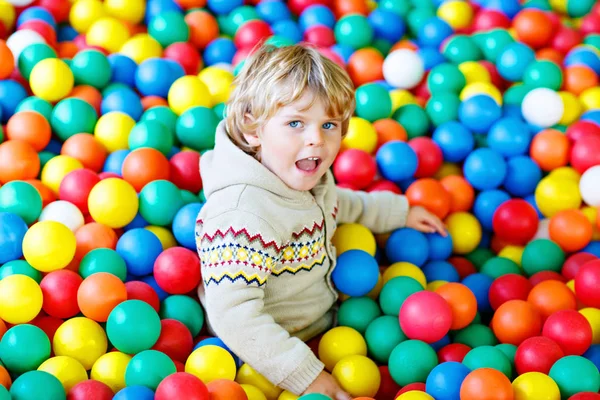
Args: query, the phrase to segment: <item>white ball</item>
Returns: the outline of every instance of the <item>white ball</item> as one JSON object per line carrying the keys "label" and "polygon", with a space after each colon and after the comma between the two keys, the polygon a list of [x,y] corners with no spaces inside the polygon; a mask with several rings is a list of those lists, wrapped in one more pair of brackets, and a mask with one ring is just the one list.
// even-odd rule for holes
{"label": "white ball", "polygon": [[407,49],[399,49],[389,54],[385,59],[383,65],[383,74],[385,79],[390,85],[400,89],[409,89],[413,88],[419,84],[423,77],[425,72],[424,67],[424,63],[420,56],[414,51]]}
{"label": "white ball", "polygon": [[594,207],[600,207],[600,165],[592,167],[585,171],[581,178],[579,182],[579,187],[582,198],[587,205]]}
{"label": "white ball", "polygon": [[84,225],[84,216],[77,206],[67,201],[59,200],[50,203],[43,209],[38,220],[41,221],[49,220],[62,223],[74,232]]}
{"label": "white ball", "polygon": [[559,94],[551,89],[545,88],[536,88],[529,92],[524,98],[522,102],[521,109],[523,115],[526,121],[534,125],[544,128],[550,127],[558,123],[561,119],[564,112],[564,104]]}
{"label": "white ball", "polygon": [[34,2],[34,0],[8,0],[8,4],[9,3],[15,6],[21,7],[26,6]]}
{"label": "white ball", "polygon": [[540,220],[538,225],[538,229],[535,235],[532,240],[543,239],[550,239],[549,229],[550,219],[546,218],[541,220]]}
{"label": "white ball", "polygon": [[15,65],[19,64],[18,63],[19,56],[24,49],[30,45],[40,43],[46,43],[45,39],[41,35],[35,31],[28,29],[23,29],[15,32],[7,39],[6,44],[11,51],[14,57]]}

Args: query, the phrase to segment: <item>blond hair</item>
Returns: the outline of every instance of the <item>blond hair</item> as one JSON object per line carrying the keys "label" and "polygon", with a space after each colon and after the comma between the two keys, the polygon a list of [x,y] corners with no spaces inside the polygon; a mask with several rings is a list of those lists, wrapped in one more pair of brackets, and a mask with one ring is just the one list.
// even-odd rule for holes
{"label": "blond hair", "polygon": [[[342,122],[342,135],[347,132],[349,121],[355,109],[354,86],[346,71],[330,59],[322,55],[317,49],[302,45],[278,47],[270,45],[261,45],[246,61],[242,69],[233,82],[234,87],[227,103],[225,119],[227,133],[235,144],[247,153],[256,156],[258,149],[249,145],[243,134],[254,133],[272,117],[280,107],[286,106],[300,99],[307,89],[325,105],[327,113],[333,118],[340,118]],[[251,114],[252,119],[245,118],[245,114]]]}

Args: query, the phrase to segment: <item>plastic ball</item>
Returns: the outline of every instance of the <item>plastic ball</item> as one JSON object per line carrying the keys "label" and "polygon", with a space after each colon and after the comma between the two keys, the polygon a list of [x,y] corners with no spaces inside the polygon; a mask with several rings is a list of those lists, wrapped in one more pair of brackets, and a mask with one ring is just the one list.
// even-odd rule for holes
{"label": "plastic ball", "polygon": [[[428,258],[429,254],[429,248],[426,236],[420,232],[410,228],[402,228],[393,232],[387,240],[385,249],[388,259],[393,263],[400,261],[406,261],[418,266],[424,265]],[[399,243],[403,243],[402,247]]]}
{"label": "plastic ball", "polygon": [[84,217],[80,210],[73,204],[67,201],[59,200],[51,203],[44,207],[38,219],[39,222],[46,221],[54,221],[62,224],[74,232],[76,231],[84,225]]}
{"label": "plastic ball", "polygon": [[138,211],[138,200],[137,195],[133,187],[127,182],[118,178],[109,178],[101,181],[94,186],[90,192],[88,199],[88,208],[91,216],[98,222],[113,228],[120,228],[125,226],[133,220]]}
{"label": "plastic ball", "polygon": [[[101,180],[96,173],[88,169],[79,169],[69,172],[63,179],[59,187],[59,198],[64,201],[59,204],[67,202],[77,207],[82,214],[89,214],[88,203],[89,194],[93,188]],[[73,226],[70,224],[63,218],[62,222],[73,230]],[[83,225],[83,215],[81,221]],[[48,206],[44,209],[46,210]]]}
{"label": "plastic ball", "polygon": [[[84,400],[93,396],[99,400],[106,400],[120,398],[118,395],[116,396],[112,389],[106,384],[97,380],[89,379],[76,384],[67,393],[69,400]],[[147,400],[142,398],[139,400]],[[125,400],[129,399],[121,399]]]}
{"label": "plastic ball", "polygon": [[547,337],[555,341],[561,348],[565,355],[581,355],[587,351],[592,343],[592,328],[586,318],[575,310],[561,310],[554,313],[546,319],[542,332],[543,336]]}
{"label": "plastic ball", "polygon": [[37,370],[46,372],[56,377],[60,381],[64,389],[67,394],[73,387],[79,383],[87,380],[88,376],[86,371],[78,361],[70,357],[62,356],[59,356],[50,358],[42,363]]}
{"label": "plastic ball", "polygon": [[6,331],[0,341],[0,355],[3,361],[3,366],[14,374],[21,374],[31,370],[37,369],[40,365],[50,357],[50,343],[48,338],[42,330],[36,326],[28,324],[21,324],[13,327]]}
{"label": "plastic ball", "polygon": [[44,297],[42,308],[49,315],[58,318],[71,318],[78,314],[80,310],[77,301],[77,292],[83,280],[77,273],[69,270],[58,270],[47,274],[40,282],[40,287]]}
{"label": "plastic ball", "polygon": [[40,160],[34,148],[29,143],[18,140],[11,140],[0,144],[0,183],[3,184],[13,180],[22,180],[33,179],[37,177],[40,170]]}
{"label": "plastic ball", "polygon": [[402,89],[412,89],[419,83],[424,75],[424,63],[420,56],[414,51],[407,49],[400,49],[388,54],[383,64],[383,74],[387,82],[394,87]]}
{"label": "plastic ball", "polygon": [[502,372],[492,368],[480,368],[472,371],[463,379],[460,391],[460,398],[466,400],[481,400],[483,393],[488,393],[493,391],[495,400],[509,400],[514,398],[511,382]]}
{"label": "plastic ball", "polygon": [[325,365],[328,370],[332,371],[334,367],[339,361],[347,356],[356,355],[366,356],[367,352],[367,346],[365,341],[360,333],[353,329],[348,327],[336,327],[326,332],[319,343],[318,351],[318,355]]}
{"label": "plastic ball", "polygon": [[170,175],[169,163],[166,157],[158,150],[150,148],[141,148],[133,151],[126,156],[122,165],[122,176],[138,192],[142,190],[146,184],[156,180],[167,180]]}
{"label": "plastic ball", "polygon": [[474,148],[475,145],[472,133],[462,124],[456,121],[449,121],[438,126],[433,134],[433,140],[442,150],[444,160],[451,162],[458,162],[463,161]]}
{"label": "plastic ball", "polygon": [[144,302],[139,300],[127,300],[117,305],[110,313],[107,322],[107,334],[110,341],[118,350],[128,354],[134,354],[144,350],[150,349],[156,342],[160,334],[160,320],[157,313],[151,306]]}
{"label": "plastic ball", "polygon": [[[174,82],[185,75],[185,70],[175,61],[152,57],[143,61],[133,60],[139,63],[135,76],[135,85],[139,92],[144,96],[158,96],[166,99]],[[188,81],[192,78],[197,79],[190,76]]]}
{"label": "plastic ball", "polygon": [[32,226],[27,232],[23,240],[23,253],[26,260],[35,268],[43,272],[48,272],[63,268],[69,264],[73,258],[76,246],[74,234],[68,227],[59,222],[49,220],[39,222]]}
{"label": "plastic ball", "polygon": [[481,190],[487,190],[499,187],[505,179],[507,171],[507,166],[506,162],[499,153],[493,150],[485,148],[481,148],[472,152],[466,159],[463,168],[465,177],[474,188]]}
{"label": "plastic ball", "polygon": [[583,200],[586,204],[591,206],[596,207],[600,206],[600,192],[591,182],[597,182],[600,177],[600,165],[589,168],[583,174],[579,183],[579,189]]}
{"label": "plastic ball", "polygon": [[174,319],[179,321],[186,325],[186,326],[194,337],[198,335],[204,324],[204,314],[199,303],[189,296],[181,295],[172,295],[164,299],[161,305],[160,316],[163,319]]}
{"label": "plastic ball", "polygon": [[[248,398],[242,387],[237,382],[231,381],[224,379],[217,379],[207,384],[207,387],[210,394],[210,398],[216,400],[244,400]],[[295,397],[289,399],[292,400],[297,398]],[[279,399],[283,399],[279,397]]]}
{"label": "plastic ball", "polygon": [[177,212],[183,205],[183,201],[180,190],[172,183],[166,180],[155,180],[144,186],[139,195],[139,212],[146,221],[154,225],[163,226],[170,225]]}
{"label": "plastic ball", "polygon": [[42,200],[40,195],[33,185],[29,183],[20,181],[13,181],[6,184],[0,188],[0,212],[6,212],[15,214],[22,218],[25,223],[29,225],[33,223],[39,216],[41,212]]}
{"label": "plastic ball", "polygon": [[445,221],[448,232],[452,238],[454,253],[459,254],[467,254],[474,250],[480,243],[482,236],[482,230],[481,225],[477,219],[472,214],[465,212],[456,212],[449,215]]}
{"label": "plastic ball", "polygon": [[406,190],[406,196],[408,199],[411,206],[421,206],[433,213],[441,219],[445,218],[448,214],[450,210],[451,196],[442,185],[440,182],[432,178],[423,178],[412,183]]}
{"label": "plastic ball", "polygon": [[600,280],[600,262],[595,258],[594,258],[580,266],[574,277],[575,281],[575,294],[580,301],[586,305],[593,307],[600,308],[600,296],[598,296],[597,291],[594,289]]}
{"label": "plastic ball", "polygon": [[153,307],[157,312],[160,311],[160,301],[159,296],[155,289],[149,284],[145,282],[139,281],[129,281],[125,284],[127,291],[127,298],[141,300],[147,303]]}
{"label": "plastic ball", "polygon": [[39,398],[42,398],[50,400],[61,400],[66,398],[65,390],[59,379],[58,379],[49,373],[44,371],[27,371],[16,379],[11,386],[10,393],[12,397],[27,400],[31,400]]}
{"label": "plastic ball", "polygon": [[185,76],[176,80],[172,85],[168,93],[169,105],[174,112],[178,115],[180,115],[190,108],[198,106],[209,107],[212,105],[212,101],[210,93],[205,84],[198,78],[194,76]]}
{"label": "plastic ball", "polygon": [[597,152],[600,147],[600,136],[593,136],[589,135],[580,139],[581,140],[576,141],[571,150],[570,161],[571,165],[580,173],[583,174],[589,169],[600,164],[600,157]]}
{"label": "plastic ball", "polygon": [[127,365],[125,373],[125,383],[129,386],[141,385],[149,388],[155,390],[162,380],[172,374],[177,372],[173,361],[165,354],[155,350],[146,350],[135,355]]}
{"label": "plastic ball", "polygon": [[243,364],[239,369],[235,381],[242,385],[247,385],[255,388],[267,398],[277,398],[283,391],[282,389],[276,386],[255,370],[249,364]]}
{"label": "plastic ball", "polygon": [[[399,315],[402,331],[411,339],[421,340],[428,343],[432,343],[437,341],[447,334],[452,324],[452,309],[443,297],[436,293],[427,291],[423,291],[412,294],[408,297],[401,306]],[[423,313],[425,309],[430,310],[430,313]]]}
{"label": "plastic ball", "polygon": [[[147,34],[137,34],[124,43],[119,52],[133,60],[138,64],[153,58],[159,58],[162,54],[162,49],[160,43]],[[165,80],[159,79],[155,85],[161,85]],[[157,86],[153,86],[147,90],[153,90]],[[136,77],[136,86],[138,85]],[[147,92],[145,88],[143,92]],[[162,75],[156,75],[158,76],[162,77]]]}
{"label": "plastic ball", "polygon": [[424,342],[417,340],[406,340],[397,345],[392,352],[390,356],[389,365],[390,374],[396,383],[401,386],[405,386],[412,383],[426,381],[427,377],[438,363],[437,356],[433,348]]}
{"label": "plastic ball", "polygon": [[529,280],[521,275],[515,274],[506,274],[494,280],[489,289],[489,299],[491,307],[495,310],[508,301],[513,300],[527,300],[529,293],[533,287]]}
{"label": "plastic ball", "polygon": [[501,116],[501,110],[499,106],[493,98],[487,95],[475,95],[464,100],[459,107],[459,120],[469,129],[477,133],[483,133],[488,131],[492,126]]}
{"label": "plastic ball", "polygon": [[588,392],[597,393],[600,389],[600,375],[596,366],[589,360],[580,356],[570,355],[557,360],[550,370],[549,375],[557,384],[563,397],[569,397],[582,392]]}
{"label": "plastic ball", "polygon": [[493,223],[494,233],[501,239],[511,244],[524,245],[532,239],[537,231],[539,218],[535,209],[528,203],[524,200],[516,199],[512,199],[499,206],[493,217]]}
{"label": "plastic ball", "polygon": [[377,152],[376,157],[377,165],[381,173],[384,178],[396,183],[400,182],[413,176],[417,169],[418,159],[415,151],[406,143],[398,141],[392,141],[382,145]]}
{"label": "plastic ball", "polygon": [[206,386],[198,377],[186,372],[178,372],[168,376],[159,384],[155,393],[156,400],[167,400],[173,398],[185,398],[191,400],[208,400],[210,395]]}
{"label": "plastic ball", "polygon": [[491,325],[494,333],[500,342],[518,345],[528,338],[539,335],[542,329],[542,319],[540,314],[533,305],[521,300],[509,300],[499,307],[493,317]]}
{"label": "plastic ball", "polygon": [[85,50],[78,53],[72,60],[70,65],[76,84],[85,84],[100,89],[104,88],[110,82],[111,74],[111,69],[108,60],[104,54],[96,50]]}
{"label": "plastic ball", "polygon": [[159,255],[154,264],[154,275],[160,287],[171,294],[182,294],[187,293],[194,289],[198,284],[200,280],[200,268],[199,261],[195,253],[187,249],[179,247],[174,247],[163,252]]}
{"label": "plastic ball", "polygon": [[90,378],[108,385],[115,393],[125,387],[125,374],[126,368],[132,357],[131,356],[118,351],[111,351],[101,356],[94,364],[90,372]]}
{"label": "plastic ball", "polygon": [[82,317],[75,317],[66,321],[57,329],[53,339],[53,347],[54,353],[58,356],[68,356],[78,360],[86,370],[90,370],[98,358],[107,352],[107,341],[106,334],[100,325],[96,322],[90,319]]}
{"label": "plastic ball", "polygon": [[585,215],[578,210],[564,210],[555,214],[550,220],[549,228],[550,238],[562,248],[565,252],[572,252],[580,250],[586,246],[591,241],[593,233],[593,229],[592,225]]}
{"label": "plastic ball", "polygon": [[80,161],[72,157],[64,155],[57,155],[48,160],[44,166],[41,173],[41,181],[56,194],[58,194],[61,181],[70,172],[74,170],[84,168]]}
{"label": "plastic ball", "polygon": [[194,227],[195,223],[195,219],[203,205],[199,203],[190,203],[180,208],[180,209],[174,217],[172,227],[173,233],[178,243],[184,247],[192,250],[196,250]]}
{"label": "plastic ball", "polygon": [[65,98],[57,103],[52,111],[51,124],[53,130],[60,139],[66,140],[72,136],[81,133],[93,133],[98,119],[97,114],[93,107],[85,101],[77,98]]}
{"label": "plastic ball", "polygon": [[535,336],[527,339],[520,344],[515,355],[515,365],[517,373],[520,375],[530,372],[539,372],[544,374],[548,374],[553,364],[565,355],[562,350],[553,340],[543,336]]}
{"label": "plastic ball", "polygon": [[97,46],[106,50],[112,53],[118,52],[126,41],[130,38],[130,32],[125,24],[121,20],[114,18],[101,18],[94,22],[89,28],[86,33],[86,42],[88,45]]}
{"label": "plastic ball", "polygon": [[560,211],[579,208],[581,204],[581,196],[577,182],[570,179],[550,177],[544,177],[539,183],[535,191],[535,201],[541,213],[547,217],[551,217]]}
{"label": "plastic ball", "polygon": [[521,107],[521,111],[527,122],[540,127],[551,127],[559,122],[564,112],[564,105],[558,93],[548,88],[541,87],[531,90],[524,98]]}
{"label": "plastic ball", "polygon": [[376,167],[375,160],[365,151],[357,149],[348,149],[339,154],[334,163],[333,168],[334,175],[338,183],[347,183],[352,185],[358,189],[364,189],[372,182],[376,172]]}
{"label": "plastic ball", "polygon": [[374,396],[377,392],[379,388],[381,380],[381,376],[376,364],[371,360],[365,356],[359,355],[351,355],[340,360],[335,366],[332,372],[332,376],[339,382],[343,390],[347,391],[351,395],[356,397],[363,396]]}
{"label": "plastic ball", "polygon": [[435,292],[441,296],[450,306],[452,313],[452,321],[451,328],[452,330],[461,329],[469,325],[474,319],[477,312],[477,300],[475,296],[468,287],[463,284],[450,282],[439,287]]}
{"label": "plastic ball", "polygon": [[77,303],[83,315],[98,322],[106,322],[111,311],[119,304],[128,299],[125,285],[117,276],[104,272],[98,272],[84,279],[79,288],[77,294]]}
{"label": "plastic ball", "polygon": [[554,271],[559,272],[565,260],[565,255],[558,245],[547,239],[537,239],[527,244],[523,253],[522,262],[522,266],[526,274],[530,276],[541,271]]}

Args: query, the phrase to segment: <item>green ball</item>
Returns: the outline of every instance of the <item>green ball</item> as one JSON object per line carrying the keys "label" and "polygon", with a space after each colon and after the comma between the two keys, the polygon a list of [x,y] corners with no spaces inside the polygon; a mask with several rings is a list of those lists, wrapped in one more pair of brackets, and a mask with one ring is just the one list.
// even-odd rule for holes
{"label": "green ball", "polygon": [[127,354],[136,354],[142,351],[150,349],[156,342],[160,336],[161,326],[160,319],[156,311],[146,302],[139,300],[126,300],[115,307],[109,314],[106,324],[106,330],[108,338],[115,348],[120,351]]}
{"label": "green ball", "polygon": [[161,303],[160,314],[161,319],[174,319],[183,323],[190,331],[193,337],[198,335],[204,324],[204,313],[199,303],[195,300],[188,296],[182,295],[170,295]]}
{"label": "green ball", "polygon": [[430,126],[430,121],[424,109],[415,104],[407,104],[394,111],[393,118],[404,127],[407,133],[408,139],[423,136],[428,133]]}
{"label": "green ball", "polygon": [[153,38],[164,48],[165,48],[174,43],[181,42],[187,42],[190,34],[190,29],[185,20],[183,14],[173,11],[168,11],[160,13],[151,20],[148,26],[148,34]]}
{"label": "green ball", "polygon": [[507,89],[503,95],[503,102],[506,104],[522,106],[521,105],[524,98],[530,91],[534,89],[533,87],[519,83],[514,85]]}
{"label": "green ball", "polygon": [[477,270],[480,271],[485,262],[496,256],[490,249],[482,248],[478,248],[469,253],[464,257],[472,263],[473,263]]}
{"label": "green ball", "polygon": [[139,195],[139,211],[141,215],[149,224],[159,226],[166,226],[171,224],[176,214],[184,204],[180,189],[174,184],[167,180],[155,180],[145,185],[142,189]]}
{"label": "green ball", "polygon": [[406,17],[411,9],[412,9],[412,5],[409,0],[380,0],[378,7],[384,10],[390,11],[395,13],[403,17]]}
{"label": "green ball", "polygon": [[481,368],[491,368],[500,371],[510,379],[512,376],[512,366],[508,357],[499,349],[495,347],[487,345],[474,348],[467,353],[462,362],[466,366],[473,370]]}
{"label": "green ball", "polygon": [[271,45],[279,48],[284,47],[286,47],[294,45],[294,43],[291,39],[278,35],[274,35],[270,37],[265,41],[265,45]]}
{"label": "green ball", "polygon": [[233,37],[236,33],[239,28],[247,22],[254,20],[259,20],[260,18],[255,8],[251,6],[246,5],[235,8],[227,17],[229,21],[225,26],[227,28],[224,32],[229,35]]}
{"label": "green ball", "polygon": [[400,308],[404,302],[410,295],[423,290],[423,286],[418,281],[411,277],[403,276],[399,276],[391,279],[384,285],[380,293],[379,300],[382,312],[386,315],[398,316]]}
{"label": "green ball", "polygon": [[355,92],[356,104],[356,115],[371,122],[374,122],[380,119],[388,118],[392,112],[392,102],[389,93],[382,85],[374,83],[370,83],[358,87]]}
{"label": "green ball", "polygon": [[141,116],[140,121],[156,121],[160,122],[167,127],[174,137],[176,129],[177,121],[178,117],[176,113],[171,110],[168,106],[155,106],[146,110]]}
{"label": "green ball", "polygon": [[557,91],[561,88],[563,81],[563,76],[561,68],[554,62],[547,60],[536,60],[529,64],[524,73],[523,78],[523,82],[524,84],[534,88],[538,88],[542,87],[551,89]]}
{"label": "green ball", "polygon": [[23,100],[17,107],[16,112],[27,111],[35,111],[43,115],[46,119],[46,120],[50,121],[52,116],[53,106],[47,101],[35,96],[30,96]]}
{"label": "green ball", "polygon": [[487,139],[487,135],[486,134],[482,134],[474,133],[473,136],[475,140],[475,147],[477,148],[481,148],[488,147]]}
{"label": "green ball", "polygon": [[427,85],[429,90],[432,95],[439,93],[451,92],[457,94],[461,92],[466,85],[466,79],[464,75],[456,65],[448,63],[443,63],[433,67],[427,77]]}
{"label": "green ball", "polygon": [[183,145],[199,151],[206,149],[212,149],[215,144],[215,135],[217,126],[220,121],[214,111],[210,108],[198,106],[189,109],[182,113],[177,122],[176,131],[177,138]]}
{"label": "green ball", "polygon": [[541,271],[551,271],[560,272],[565,261],[565,254],[561,248],[555,243],[548,239],[538,239],[530,242],[525,246],[522,257],[521,264],[526,274],[529,276]]}
{"label": "green ball", "polygon": [[473,348],[481,346],[495,346],[499,342],[489,327],[481,324],[471,324],[465,328],[453,333],[453,343],[461,343]]}
{"label": "green ball", "polygon": [[507,45],[515,41],[508,31],[504,29],[497,28],[486,32],[474,35],[473,38],[483,52],[485,59],[495,64],[498,56]]}
{"label": "green ball", "polygon": [[547,11],[552,11],[552,8],[548,0],[527,0],[527,1],[523,3],[523,8],[532,8]]}
{"label": "green ball", "polygon": [[431,18],[436,17],[436,9],[433,7],[419,7],[411,10],[407,13],[406,20],[408,25],[408,29],[412,36],[416,37],[419,31],[419,27],[423,25],[425,22]]}
{"label": "green ball", "polygon": [[586,36],[583,41],[583,44],[594,47],[596,50],[600,50],[600,34],[593,33]]}
{"label": "green ball", "polygon": [[147,387],[155,391],[158,386],[163,379],[172,374],[177,372],[176,366],[170,358],[165,353],[154,350],[146,350],[137,354],[131,359],[127,365],[125,373],[125,382],[127,386],[132,386],[137,385]]}
{"label": "green ball", "polygon": [[21,217],[28,226],[37,220],[41,213],[42,209],[42,199],[38,190],[32,184],[22,181],[10,181],[0,188],[0,212],[11,212]]}
{"label": "green ball", "polygon": [[127,268],[124,259],[115,250],[108,248],[96,248],[87,253],[82,259],[79,266],[79,273],[84,279],[95,273],[102,272],[109,273],[114,275],[124,282],[125,282],[127,275]]}
{"label": "green ball", "polygon": [[512,344],[505,343],[503,344],[497,344],[495,347],[504,353],[504,354],[509,360],[511,364],[513,375],[512,377],[508,377],[512,380],[516,375],[515,364],[515,357],[517,349],[517,346],[516,346]]}
{"label": "green ball", "polygon": [[432,347],[426,343],[418,340],[406,340],[397,345],[392,352],[389,358],[389,371],[393,379],[398,385],[403,386],[417,382],[425,382],[430,372],[438,363],[438,358],[436,353]]}
{"label": "green ball", "polygon": [[349,14],[338,20],[334,28],[334,33],[336,41],[338,44],[350,46],[354,49],[360,49],[369,46],[372,42],[374,38],[374,31],[368,20],[365,16],[358,14]]}
{"label": "green ball", "polygon": [[372,43],[372,47],[378,51],[381,55],[385,57],[390,51],[393,46],[394,45],[390,42],[384,39],[380,38],[375,38]]}
{"label": "green ball", "polygon": [[220,103],[216,105],[215,104],[212,109],[220,122],[224,117],[225,116],[226,104],[224,103]]}
{"label": "green ball", "polygon": [[159,121],[153,120],[155,121],[141,121],[136,124],[129,133],[128,142],[130,150],[133,150],[145,147],[155,149],[168,156],[173,146],[173,135],[165,125]]}
{"label": "green ball", "polygon": [[572,18],[578,18],[586,16],[592,9],[595,4],[596,4],[596,0],[567,0],[567,11],[568,15]]}
{"label": "green ball", "polygon": [[598,393],[600,390],[600,377],[599,370],[593,362],[581,356],[570,355],[560,359],[554,363],[549,372],[549,376],[555,381],[559,388],[562,398],[568,398],[580,392],[589,392]]}
{"label": "green ball", "polygon": [[60,380],[48,372],[36,370],[27,372],[17,378],[10,387],[10,394],[13,400],[66,400],[66,392]]}
{"label": "green ball", "polygon": [[480,272],[493,278],[496,279],[501,276],[509,274],[517,274],[521,276],[522,272],[519,266],[513,261],[507,258],[501,257],[493,257],[486,261],[481,268],[479,272]]}
{"label": "green ball", "polygon": [[181,195],[185,206],[186,205],[192,203],[194,203],[199,202],[199,198],[193,193],[187,190],[183,189],[182,188],[181,193]]}
{"label": "green ball", "polygon": [[204,192],[204,188],[203,190],[202,188],[198,195],[199,198],[202,203],[205,203],[206,201],[206,197]]}
{"label": "green ball", "polygon": [[18,58],[18,70],[25,79],[29,80],[30,78],[31,72],[37,63],[45,59],[58,57],[54,49],[45,43],[34,43],[24,48]]}
{"label": "green ball", "polygon": [[[4,133],[4,131],[1,124],[0,127],[0,143],[4,142],[4,137],[5,139]],[[0,113],[0,119],[1,117],[1,111]]]}
{"label": "green ball", "polygon": [[309,394],[303,395],[298,398],[298,400],[332,400],[330,397],[322,394],[316,393],[313,393]]}
{"label": "green ball", "polygon": [[402,331],[397,317],[386,315],[377,318],[371,322],[367,328],[364,336],[366,341],[369,355],[376,361],[383,364],[387,364],[390,356],[396,345],[408,339]]}
{"label": "green ball", "polygon": [[113,82],[109,84],[102,90],[102,96],[105,97],[111,93],[116,90],[131,90],[131,87],[126,84],[118,82]]}
{"label": "green ball", "polygon": [[338,325],[352,327],[363,335],[371,322],[382,314],[380,309],[376,301],[368,297],[353,297],[342,302],[338,311]]}
{"label": "green ball", "polygon": [[10,275],[25,275],[30,277],[34,280],[39,284],[43,277],[41,272],[32,267],[27,261],[23,260],[14,260],[7,262],[0,267],[0,281]]}
{"label": "green ball", "polygon": [[76,98],[66,98],[57,103],[54,107],[50,121],[53,132],[63,141],[65,141],[72,136],[79,133],[93,133],[98,119],[95,109],[88,103],[83,100]]}
{"label": "green ball", "polygon": [[57,154],[47,151],[42,151],[38,153],[38,157],[40,161],[40,174],[38,178],[41,176],[41,172],[48,161],[57,156]]}
{"label": "green ball", "polygon": [[444,123],[458,120],[458,112],[461,102],[460,98],[457,94],[450,92],[438,92],[440,93],[433,94],[426,104],[426,111],[432,123],[436,127]]}
{"label": "green ball", "polygon": [[73,73],[76,85],[88,85],[96,88],[97,89],[101,89],[108,85],[111,79],[112,73],[111,67],[107,58],[104,54],[97,50],[90,49],[79,52],[74,56],[70,67]]}
{"label": "green ball", "polygon": [[0,400],[11,400],[11,396],[9,392],[4,386],[0,385]]}
{"label": "green ball", "polygon": [[460,34],[454,36],[447,42],[443,48],[442,53],[448,60],[456,64],[458,64],[469,61],[480,61],[483,57],[483,53],[476,43],[470,36]]}
{"label": "green ball", "polygon": [[43,330],[34,325],[28,324],[20,324],[14,326],[7,330],[0,341],[0,358],[7,369],[14,374],[21,374],[36,369],[46,360],[50,357],[51,351],[50,340]]}

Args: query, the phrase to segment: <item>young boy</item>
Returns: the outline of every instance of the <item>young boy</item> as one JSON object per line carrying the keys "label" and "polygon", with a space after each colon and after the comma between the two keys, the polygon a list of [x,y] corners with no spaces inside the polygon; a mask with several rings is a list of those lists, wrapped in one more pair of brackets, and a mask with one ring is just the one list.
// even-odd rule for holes
{"label": "young boy", "polygon": [[406,226],[426,232],[444,232],[443,223],[420,206],[409,209],[407,198],[388,192],[366,193],[337,188],[330,168],[337,154],[354,110],[354,89],[346,71],[314,49],[297,45],[281,48],[263,46],[250,56],[234,83],[235,87],[228,103],[225,120],[217,127],[215,148],[201,157],[200,169],[207,200],[198,217],[196,233],[203,280],[197,292],[206,311],[208,327],[238,356],[275,385],[296,394],[321,393],[336,399],[350,399],[304,342],[334,326],[334,305],[338,296],[331,279],[337,253],[331,243],[337,224],[360,223],[378,234]]}

